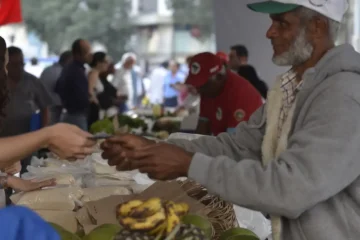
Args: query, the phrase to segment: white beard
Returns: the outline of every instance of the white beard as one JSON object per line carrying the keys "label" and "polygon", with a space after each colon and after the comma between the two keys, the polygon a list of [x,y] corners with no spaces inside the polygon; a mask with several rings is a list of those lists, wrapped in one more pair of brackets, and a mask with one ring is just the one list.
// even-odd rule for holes
{"label": "white beard", "polygon": [[313,46],[307,41],[306,37],[306,33],[305,29],[302,29],[290,47],[288,51],[276,56],[273,56],[272,60],[274,64],[278,65],[279,66],[295,66],[300,64],[308,60],[311,56],[313,52]]}

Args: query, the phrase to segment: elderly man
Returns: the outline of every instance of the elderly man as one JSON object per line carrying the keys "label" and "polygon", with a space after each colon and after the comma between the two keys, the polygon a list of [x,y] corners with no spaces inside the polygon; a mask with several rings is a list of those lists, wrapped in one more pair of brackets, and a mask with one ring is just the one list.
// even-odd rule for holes
{"label": "elderly man", "polygon": [[119,99],[123,99],[124,102],[120,104],[119,109],[120,112],[124,112],[130,109],[136,108],[136,107],[140,106],[143,97],[145,93],[145,91],[139,68],[136,64],[137,59],[135,53],[125,53],[122,57],[119,68],[115,72],[113,84],[118,90],[117,94]]}
{"label": "elderly man", "polygon": [[346,0],[277,0],[258,3],[248,5],[253,10],[270,14],[272,23],[267,33],[274,49],[273,62],[278,65],[291,67],[288,72],[280,76],[274,87],[269,93],[266,105],[252,115],[249,121],[238,125],[235,134],[223,133],[216,137],[203,137],[193,141],[173,140],[166,144],[156,144],[149,140],[129,135],[111,139],[103,144],[105,158],[109,158],[109,165],[118,165],[119,169],[138,169],[156,179],[172,179],[182,176],[187,176],[205,186],[211,192],[219,195],[226,200],[242,206],[266,213],[271,216],[273,236],[273,240],[325,240],[358,239],[360,235],[360,199],[359,195],[360,179],[359,143],[360,139],[360,55],[349,45],[335,46],[337,31],[348,6]]}

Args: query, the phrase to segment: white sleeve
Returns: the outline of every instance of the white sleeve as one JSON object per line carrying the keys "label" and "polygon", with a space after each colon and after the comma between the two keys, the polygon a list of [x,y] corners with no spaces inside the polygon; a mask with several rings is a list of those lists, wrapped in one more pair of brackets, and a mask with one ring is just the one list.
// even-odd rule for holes
{"label": "white sleeve", "polygon": [[125,80],[124,76],[124,72],[120,69],[116,71],[114,79],[114,85],[117,89],[117,95],[120,96],[129,95],[128,90],[127,82]]}

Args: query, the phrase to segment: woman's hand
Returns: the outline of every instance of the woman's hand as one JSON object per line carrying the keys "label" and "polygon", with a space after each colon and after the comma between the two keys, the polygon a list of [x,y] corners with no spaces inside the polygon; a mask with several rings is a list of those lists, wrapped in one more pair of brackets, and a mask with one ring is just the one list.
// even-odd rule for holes
{"label": "woman's hand", "polygon": [[2,172],[3,172],[9,175],[14,175],[20,172],[21,170],[21,163],[19,162],[18,162],[14,163],[14,164],[3,169]]}
{"label": "woman's hand", "polygon": [[46,131],[47,139],[47,147],[61,158],[68,159],[81,159],[86,157],[94,152],[94,148],[96,141],[89,139],[92,135],[88,133],[73,125],[65,124],[57,124],[50,127],[43,129]]}
{"label": "woman's hand", "polygon": [[30,191],[41,189],[41,188],[48,187],[56,185],[56,183],[55,179],[52,179],[41,181],[26,180],[16,177],[12,176],[8,176],[7,185],[11,188],[18,192],[23,191],[25,192]]}

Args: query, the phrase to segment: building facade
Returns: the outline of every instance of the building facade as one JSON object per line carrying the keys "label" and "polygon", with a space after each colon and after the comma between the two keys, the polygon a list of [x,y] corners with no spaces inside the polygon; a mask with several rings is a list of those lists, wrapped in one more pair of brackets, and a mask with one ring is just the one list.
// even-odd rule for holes
{"label": "building facade", "polygon": [[194,34],[193,28],[180,28],[175,25],[173,19],[173,12],[168,0],[132,0],[131,15],[131,21],[134,27],[134,35],[132,39],[132,49],[139,55],[139,59],[143,60],[143,64],[147,65],[149,68],[166,60],[175,59],[180,62],[184,62],[186,57],[202,51],[215,51],[215,35],[204,41],[198,40]]}

